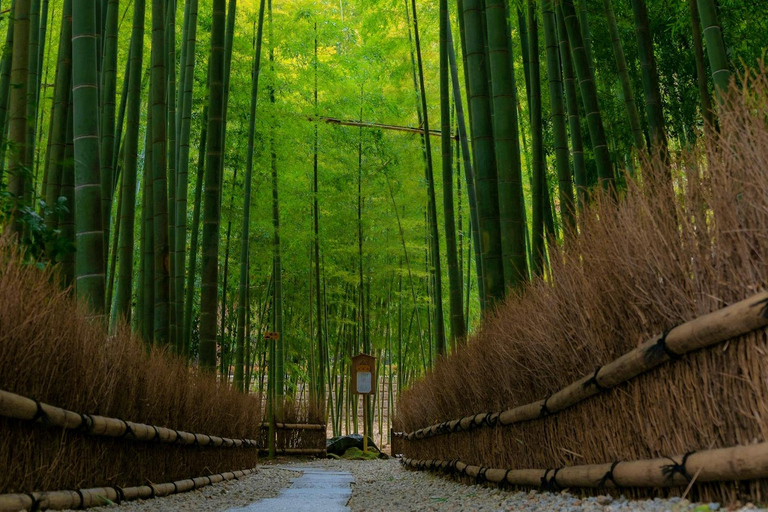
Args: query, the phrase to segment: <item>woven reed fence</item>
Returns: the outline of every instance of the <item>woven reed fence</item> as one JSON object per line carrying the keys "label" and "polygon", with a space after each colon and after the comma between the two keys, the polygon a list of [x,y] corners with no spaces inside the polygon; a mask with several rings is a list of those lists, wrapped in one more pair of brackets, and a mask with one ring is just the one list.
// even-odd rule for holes
{"label": "woven reed fence", "polygon": [[[765,495],[768,472],[768,443],[756,441],[762,437],[721,434],[720,439],[708,441],[686,430],[674,433],[674,442],[689,447],[683,456],[644,459],[640,454],[646,451],[664,452],[664,447],[670,445],[669,430],[651,420],[643,424],[648,412],[658,410],[660,405],[648,388],[667,387],[670,401],[679,404],[673,413],[681,418],[680,425],[690,424],[689,416],[700,414],[702,400],[715,409],[729,407],[728,395],[732,390],[718,381],[716,386],[700,388],[690,386],[679,376],[693,364],[705,365],[730,379],[740,379],[733,365],[752,365],[760,376],[768,377],[762,370],[768,344],[765,328],[768,324],[768,291],[682,324],[650,339],[617,359],[591,372],[545,399],[502,411],[480,413],[437,423],[398,435],[405,466],[413,469],[440,470],[479,481],[548,489],[605,487],[605,491],[621,488],[621,492],[632,495],[644,494],[641,488],[686,487],[696,483],[692,497],[732,502],[742,495],[756,500]],[[645,450],[622,443],[621,430],[638,433],[633,443],[652,447]],[[586,451],[595,443],[602,443],[601,449]],[[726,446],[710,450],[715,441]],[[716,419],[698,416],[705,424]],[[595,461],[600,452],[611,454]],[[613,436],[606,428],[607,423],[616,432]],[[759,356],[747,357],[756,350]]]}
{"label": "woven reed fence", "polygon": [[[276,455],[293,456],[315,456],[320,457],[325,456],[326,450],[327,426],[319,423],[291,423],[275,422],[276,442]],[[264,454],[268,453],[267,446],[269,423],[261,423],[260,453]]]}

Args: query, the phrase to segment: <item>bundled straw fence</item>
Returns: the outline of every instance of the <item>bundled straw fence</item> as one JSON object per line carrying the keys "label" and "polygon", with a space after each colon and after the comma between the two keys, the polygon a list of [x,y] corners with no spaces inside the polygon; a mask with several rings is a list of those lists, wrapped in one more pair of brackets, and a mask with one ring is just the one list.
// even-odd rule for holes
{"label": "bundled straw fence", "polygon": [[[661,160],[647,160],[617,202],[597,193],[579,220],[579,235],[550,250],[551,274],[530,284],[525,293],[509,298],[469,341],[401,395],[394,429],[404,433],[401,441],[405,464],[416,469],[441,469],[472,479],[546,488],[578,487],[633,496],[688,493],[692,499],[725,502],[766,500],[768,496],[768,342],[766,312],[768,280],[768,131],[763,114],[768,100],[768,75],[763,68],[759,74],[741,77],[743,86],[719,112],[720,127],[705,144],[666,167]],[[676,191],[672,198],[665,178],[670,172]]]}
{"label": "bundled straw fence", "polygon": [[0,391],[0,494],[38,493],[90,488],[146,486],[147,482],[177,482],[194,477],[205,477],[255,467],[258,456],[258,440],[262,418],[259,397],[248,396],[221,385],[212,376],[201,374],[158,347],[149,350],[122,325],[115,335],[107,336],[102,326],[87,321],[68,291],[58,287],[54,273],[23,262],[23,257],[9,238],[0,238]]}

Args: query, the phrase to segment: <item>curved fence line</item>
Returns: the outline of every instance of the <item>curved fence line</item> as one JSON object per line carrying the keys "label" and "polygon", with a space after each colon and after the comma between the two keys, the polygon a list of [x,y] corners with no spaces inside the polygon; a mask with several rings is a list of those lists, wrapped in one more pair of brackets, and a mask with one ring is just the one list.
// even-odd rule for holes
{"label": "curved fence line", "polygon": [[230,472],[161,484],[152,484],[134,487],[122,488],[117,486],[65,491],[37,492],[22,494],[6,494],[0,495],[0,512],[24,510],[53,510],[78,509],[103,506],[128,501],[158,497],[195,490],[208,485],[239,478],[256,472],[255,468],[240,471]]}
{"label": "curved fence line", "polygon": [[690,485],[694,482],[713,482],[751,480],[768,477],[768,441],[757,444],[693,452],[673,457],[630,461],[616,461],[612,463],[563,467],[558,469],[503,469],[470,465],[458,460],[421,460],[402,458],[402,464],[413,469],[441,471],[474,479],[476,483],[488,482],[503,485],[535,487],[550,491],[559,491],[567,488],[640,487],[678,487]]}
{"label": "curved fence line", "polygon": [[199,434],[101,416],[78,413],[50,405],[6,391],[0,390],[0,416],[80,431],[92,435],[119,438],[125,438],[138,441],[150,441],[182,445],[192,445],[222,447],[258,447],[258,441],[250,439],[234,439],[204,434]]}
{"label": "curved fence line", "polygon": [[747,299],[689,321],[647,341],[612,362],[598,368],[590,375],[583,377],[545,399],[500,412],[481,413],[439,423],[405,434],[404,438],[410,441],[487,426],[491,427],[508,425],[542,418],[561,411],[593,396],[611,389],[671,360],[675,360],[690,352],[721,343],[764,327],[768,326],[768,292],[762,292]]}

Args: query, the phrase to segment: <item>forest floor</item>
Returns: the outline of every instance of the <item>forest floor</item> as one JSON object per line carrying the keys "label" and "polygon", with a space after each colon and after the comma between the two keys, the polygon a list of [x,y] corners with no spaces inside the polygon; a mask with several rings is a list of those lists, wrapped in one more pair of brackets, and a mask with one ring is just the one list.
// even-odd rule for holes
{"label": "forest floor", "polygon": [[[517,511],[544,512],[555,511],[566,512],[681,512],[686,511],[703,512],[719,510],[740,511],[768,510],[751,504],[741,505],[727,508],[715,503],[692,503],[679,498],[644,500],[632,500],[602,496],[584,498],[567,493],[517,492],[501,490],[495,487],[468,486],[428,472],[404,470],[397,459],[365,461],[327,460],[296,460],[280,459],[272,463],[261,465],[258,472],[240,480],[221,483],[195,491],[152,500],[124,503],[120,506],[127,512],[181,512],[185,511],[222,512],[247,506],[277,496],[282,490],[290,487],[292,480],[302,475],[299,471],[286,469],[292,466],[350,473],[354,479],[348,507],[352,511]],[[269,509],[256,506],[250,510],[265,510]]]}

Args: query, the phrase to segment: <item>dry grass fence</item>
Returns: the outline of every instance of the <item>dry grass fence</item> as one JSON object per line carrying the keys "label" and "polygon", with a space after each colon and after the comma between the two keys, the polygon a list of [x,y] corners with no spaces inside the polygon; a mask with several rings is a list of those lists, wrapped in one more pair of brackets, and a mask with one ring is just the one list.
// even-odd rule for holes
{"label": "dry grass fence", "polygon": [[[149,350],[124,327],[113,336],[107,336],[101,326],[85,321],[83,312],[67,291],[56,286],[53,272],[22,263],[22,256],[8,237],[0,239],[0,389],[76,412],[129,420],[133,422],[237,439],[258,439],[262,417],[259,398],[242,394],[217,383],[215,379],[188,367],[185,362],[158,348]],[[258,447],[225,448],[173,445],[94,436],[79,431],[50,428],[27,421],[0,417],[0,493],[47,491],[105,486],[129,487],[152,482],[166,482],[250,468],[257,463]]]}
{"label": "dry grass fence", "polygon": [[[659,161],[646,161],[640,180],[630,181],[618,204],[598,195],[580,222],[580,235],[551,253],[551,279],[533,281],[524,294],[509,299],[467,344],[449,358],[438,363],[430,374],[401,395],[394,429],[407,433],[436,423],[487,411],[500,411],[542,400],[660,333],[763,291],[768,283],[768,179],[768,81],[765,70],[742,78],[743,89],[735,90],[727,106],[719,111],[720,130],[714,139],[678,158],[671,165],[676,194],[674,201],[660,184],[665,170]],[[517,470],[555,468],[661,458],[693,451],[754,445],[768,440],[768,335],[762,329],[691,354],[551,416],[508,426],[402,441],[404,454],[408,459],[450,461],[458,459],[469,465]],[[732,502],[740,499],[767,500],[767,479],[738,482],[712,482],[693,486],[692,498]],[[620,492],[638,495],[649,491],[629,488]]]}

